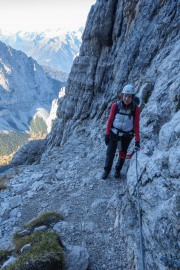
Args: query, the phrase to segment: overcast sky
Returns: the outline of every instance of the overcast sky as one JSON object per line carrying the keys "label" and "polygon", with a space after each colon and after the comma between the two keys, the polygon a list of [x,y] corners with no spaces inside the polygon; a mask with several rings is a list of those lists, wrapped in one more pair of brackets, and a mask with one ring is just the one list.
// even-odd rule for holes
{"label": "overcast sky", "polygon": [[21,30],[30,31],[42,31],[47,29],[66,28],[70,30],[76,29],[85,24],[90,8],[97,0],[0,0],[0,29],[13,32]]}

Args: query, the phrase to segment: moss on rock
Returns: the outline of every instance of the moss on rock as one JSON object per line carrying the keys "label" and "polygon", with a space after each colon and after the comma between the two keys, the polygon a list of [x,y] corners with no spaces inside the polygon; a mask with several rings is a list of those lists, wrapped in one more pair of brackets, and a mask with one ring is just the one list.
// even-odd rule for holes
{"label": "moss on rock", "polygon": [[[64,262],[65,262],[63,249],[60,245],[58,240],[58,236],[56,233],[52,232],[41,232],[41,237],[39,233],[39,235],[37,240],[35,242],[35,237],[37,236],[37,232],[33,233],[31,238],[32,242],[28,242],[32,244],[32,247],[20,255],[17,259],[15,263],[14,263],[5,269],[8,270],[55,270],[59,270],[63,269]],[[26,242],[25,240],[24,243],[27,243],[27,236],[22,238],[26,238]]]}
{"label": "moss on rock", "polygon": [[[53,223],[58,222],[62,217],[61,215],[55,212],[47,212],[38,217],[27,224],[22,228],[30,228],[30,233],[22,236],[19,235],[19,231],[14,234],[13,240],[15,247],[16,261],[10,265],[6,267],[6,270],[59,270],[63,269],[65,262],[65,258],[62,244],[61,240],[59,236],[56,232],[52,231],[35,231],[34,228],[40,226],[45,225],[49,227]],[[29,245],[28,249],[25,249],[22,253],[22,249],[25,245]]]}
{"label": "moss on rock", "polygon": [[0,266],[3,262],[4,264],[4,261],[6,261],[9,255],[10,256],[11,255],[11,251],[9,250],[3,249],[5,250],[0,250]]}

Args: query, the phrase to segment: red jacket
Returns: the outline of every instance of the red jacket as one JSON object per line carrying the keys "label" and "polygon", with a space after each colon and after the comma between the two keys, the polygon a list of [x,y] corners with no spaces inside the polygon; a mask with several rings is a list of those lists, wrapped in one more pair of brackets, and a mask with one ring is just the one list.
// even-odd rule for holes
{"label": "red jacket", "polygon": [[[112,104],[109,117],[108,120],[106,130],[106,135],[110,135],[111,127],[112,129],[114,119],[116,114],[117,103],[116,102]],[[140,108],[138,105],[135,110],[134,123],[135,140],[136,141],[140,141],[139,129],[140,113]],[[126,108],[129,109],[129,107]]]}

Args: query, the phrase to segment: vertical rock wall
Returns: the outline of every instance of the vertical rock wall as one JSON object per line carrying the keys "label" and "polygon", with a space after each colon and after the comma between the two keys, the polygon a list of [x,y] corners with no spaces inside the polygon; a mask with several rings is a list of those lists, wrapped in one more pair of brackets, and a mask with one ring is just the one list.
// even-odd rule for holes
{"label": "vertical rock wall", "polygon": [[[97,0],[96,4],[91,7],[83,37],[83,41],[79,55],[74,61],[68,81],[65,96],[59,100],[57,113],[58,117],[55,122],[49,138],[49,145],[60,145],[66,142],[67,137],[83,128],[89,132],[89,137],[92,141],[99,133],[102,140],[109,109],[113,99],[121,92],[123,86],[128,83],[133,83],[142,100],[141,125],[141,143],[145,149],[138,154],[138,171],[140,182],[140,189],[142,212],[143,237],[146,265],[147,269],[172,269],[174,260],[178,257],[178,249],[177,240],[178,230],[177,225],[179,197],[177,191],[179,187],[180,156],[179,137],[180,133],[179,116],[180,103],[179,98],[180,80],[179,76],[180,72],[180,41],[179,26],[180,22],[179,1],[175,0],[158,0],[154,1],[144,0],[134,0],[130,1],[122,0]],[[127,176],[127,199],[121,212],[122,217],[121,222],[122,233],[126,235],[130,269],[139,269],[140,255],[137,216],[137,189],[135,173],[135,158],[130,164]],[[127,222],[129,210],[134,218],[132,223]]]}

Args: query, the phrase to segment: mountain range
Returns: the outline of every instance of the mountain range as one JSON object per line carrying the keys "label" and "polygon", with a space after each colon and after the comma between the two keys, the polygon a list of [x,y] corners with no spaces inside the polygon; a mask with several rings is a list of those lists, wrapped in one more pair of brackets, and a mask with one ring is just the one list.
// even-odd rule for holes
{"label": "mountain range", "polygon": [[41,122],[41,126],[44,127],[44,124],[49,115],[50,110],[53,99],[57,98],[60,89],[66,84],[51,78],[45,73],[43,69],[32,57],[28,57],[24,52],[15,50],[1,42],[0,43],[0,129],[1,133],[9,131],[20,132],[25,132],[30,131],[31,124],[35,127],[34,121]]}
{"label": "mountain range", "polygon": [[16,33],[10,33],[0,30],[0,58],[1,56],[0,65],[0,128],[1,134],[0,138],[1,146],[0,153],[11,152],[12,148],[10,145],[14,143],[14,137],[17,144],[27,141],[27,136],[26,131],[30,132],[47,131],[47,125],[46,121],[49,116],[50,109],[52,101],[57,98],[61,87],[65,86],[74,58],[78,52],[81,44],[81,39],[83,28],[81,28],[77,31],[69,32],[63,29],[49,30],[40,33],[20,31]]}
{"label": "mountain range", "polygon": [[20,31],[16,33],[10,33],[0,30],[0,40],[6,44],[17,50],[21,50],[29,56],[36,60],[40,65],[56,71],[68,74],[70,72],[73,60],[76,55],[79,51],[82,42],[81,38],[83,31],[82,27],[77,31],[73,31],[71,32],[66,30],[60,29],[52,30],[48,30],[41,32],[28,32]]}

